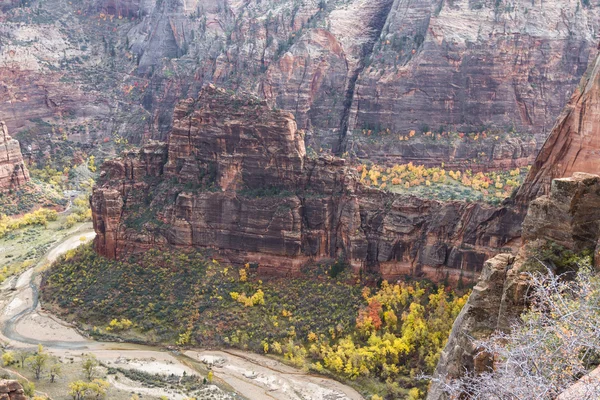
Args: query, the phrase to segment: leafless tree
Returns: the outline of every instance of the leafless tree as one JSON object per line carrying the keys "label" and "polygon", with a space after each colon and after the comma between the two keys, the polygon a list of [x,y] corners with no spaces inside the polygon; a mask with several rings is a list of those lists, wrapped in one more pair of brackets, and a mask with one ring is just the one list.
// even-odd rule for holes
{"label": "leafless tree", "polygon": [[[449,381],[441,380],[449,397],[453,399],[496,399],[500,400],[551,399],[580,400],[600,398],[600,374],[586,374],[600,363],[600,278],[593,270],[588,259],[579,264],[579,271],[570,275],[555,275],[549,268],[546,274],[531,274],[530,307],[512,327],[510,333],[496,333],[486,340],[475,342],[476,347],[493,358],[493,370],[478,375],[466,374],[463,378]],[[577,390],[575,397],[559,396],[584,376],[580,383],[569,391]]]}

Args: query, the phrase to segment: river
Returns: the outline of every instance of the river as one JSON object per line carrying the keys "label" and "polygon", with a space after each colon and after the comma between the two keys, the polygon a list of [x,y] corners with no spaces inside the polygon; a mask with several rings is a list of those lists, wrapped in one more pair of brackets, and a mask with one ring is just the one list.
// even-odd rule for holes
{"label": "river", "polygon": [[[54,244],[37,265],[18,276],[4,282],[0,287],[0,330],[2,338],[13,347],[32,347],[40,343],[50,352],[59,357],[72,358],[80,357],[82,353],[93,353],[103,364],[125,368],[136,369],[151,373],[196,374],[204,376],[208,365],[212,368],[217,385],[208,385],[205,399],[238,399],[261,400],[265,399],[286,400],[363,400],[362,396],[355,390],[334,380],[295,369],[271,358],[252,353],[235,350],[217,350],[189,349],[182,353],[157,347],[126,343],[98,342],[83,336],[71,325],[42,310],[39,303],[38,291],[41,279],[40,273],[64,253],[92,240],[95,234],[88,223],[73,230],[72,234]],[[153,396],[166,396],[172,400],[181,400],[188,398],[182,393],[159,388],[148,388],[133,381],[118,381],[109,377],[111,384],[121,389]]]}

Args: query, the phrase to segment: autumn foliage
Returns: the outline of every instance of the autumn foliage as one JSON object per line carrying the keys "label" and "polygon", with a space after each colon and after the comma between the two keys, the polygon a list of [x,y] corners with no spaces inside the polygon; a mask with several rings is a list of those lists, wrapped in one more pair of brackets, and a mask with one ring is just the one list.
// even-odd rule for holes
{"label": "autumn foliage", "polygon": [[470,170],[462,171],[446,170],[443,166],[428,168],[422,165],[415,165],[409,163],[387,167],[375,164],[371,165],[363,164],[357,166],[361,183],[373,187],[400,192],[405,192],[418,187],[424,187],[431,188],[430,191],[439,190],[445,190],[449,187],[454,187],[468,189],[480,193],[483,199],[503,199],[510,196],[512,192],[520,185],[528,168],[517,168],[501,172],[475,173]]}
{"label": "autumn foliage", "polygon": [[[457,296],[447,288],[424,283],[382,282],[379,287],[361,286],[345,272],[334,277],[325,270],[317,274],[308,271],[299,278],[274,278],[263,282],[252,267],[232,268],[195,252],[190,253],[150,251],[127,260],[113,261],[97,256],[89,246],[69,252],[44,277],[42,293],[45,305],[67,318],[75,318],[86,326],[91,334],[100,338],[138,338],[183,346],[229,346],[277,356],[298,367],[332,375],[350,382],[369,396],[376,394],[386,398],[418,398],[426,390],[426,383],[410,378],[420,372],[431,373],[445,344],[453,322],[466,300],[466,296]],[[128,329],[116,329],[125,320]]]}

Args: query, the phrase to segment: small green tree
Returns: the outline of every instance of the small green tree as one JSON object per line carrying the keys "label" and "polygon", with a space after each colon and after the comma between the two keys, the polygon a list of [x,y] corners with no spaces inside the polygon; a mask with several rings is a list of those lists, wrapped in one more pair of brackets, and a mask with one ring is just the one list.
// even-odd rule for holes
{"label": "small green tree", "polygon": [[15,355],[18,360],[19,360],[21,369],[22,367],[23,369],[25,365],[25,361],[30,355],[30,353],[28,351],[24,350],[19,350],[15,352]]}
{"label": "small green tree", "polygon": [[62,372],[62,367],[57,361],[50,366],[49,371],[50,379],[51,383],[55,382],[56,377],[60,376]]}
{"label": "small green tree", "polygon": [[49,359],[49,355],[45,352],[41,343],[38,347],[37,352],[27,358],[26,362],[29,367],[33,372],[35,376],[35,378],[39,380],[42,372],[46,365]]}
{"label": "small green tree", "polygon": [[96,357],[92,354],[87,354],[84,358],[83,362],[82,367],[84,374],[88,381],[91,381],[97,376],[99,363]]}
{"label": "small green tree", "polygon": [[69,395],[75,400],[83,400],[87,392],[88,387],[86,382],[79,380],[78,381],[72,382],[69,385]]}
{"label": "small green tree", "polygon": [[96,399],[99,399],[104,397],[110,385],[108,382],[101,379],[94,379],[93,381],[87,384],[88,388],[88,392],[90,396]]}
{"label": "small green tree", "polygon": [[9,366],[15,363],[16,361],[14,355],[14,353],[10,351],[6,352],[2,355],[2,361],[4,366]]}

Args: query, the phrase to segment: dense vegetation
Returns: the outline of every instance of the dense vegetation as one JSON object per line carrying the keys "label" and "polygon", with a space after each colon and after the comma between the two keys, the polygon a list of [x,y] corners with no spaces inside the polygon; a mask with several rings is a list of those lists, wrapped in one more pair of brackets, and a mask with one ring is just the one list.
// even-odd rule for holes
{"label": "dense vegetation", "polygon": [[39,206],[47,207],[51,208],[59,206],[64,206],[67,202],[63,195],[57,188],[35,180],[25,184],[17,190],[12,190],[8,192],[0,192],[0,213],[8,216],[26,213]]}
{"label": "dense vegetation", "polygon": [[58,218],[58,214],[55,210],[41,209],[36,210],[36,211],[29,213],[17,218],[13,218],[0,214],[0,238],[4,237],[8,233],[27,226],[38,225],[46,226],[50,221],[54,221]]}
{"label": "dense vegetation", "polygon": [[116,262],[97,256],[89,246],[68,253],[46,274],[42,287],[44,305],[68,317],[80,321],[96,337],[108,339],[120,336],[130,340],[146,340],[188,346],[230,346],[281,356],[292,364],[324,373],[352,382],[366,394],[394,398],[405,396],[419,398],[426,388],[411,378],[420,372],[431,372],[445,343],[452,323],[467,298],[454,295],[450,290],[428,284],[382,283],[380,288],[359,287],[347,271],[339,272],[340,267],[324,266],[317,267],[296,278],[276,278],[262,282],[256,275],[254,265],[247,265],[239,269],[225,266],[197,252],[190,253],[150,251],[138,257]]}
{"label": "dense vegetation", "polygon": [[422,165],[415,165],[409,163],[390,167],[362,164],[357,167],[361,182],[370,186],[401,193],[411,193],[423,197],[445,200],[487,201],[495,204],[510,196],[514,190],[520,186],[529,168],[485,173],[481,172],[475,173],[470,170],[460,171],[446,170],[443,166],[439,167],[427,168]]}

